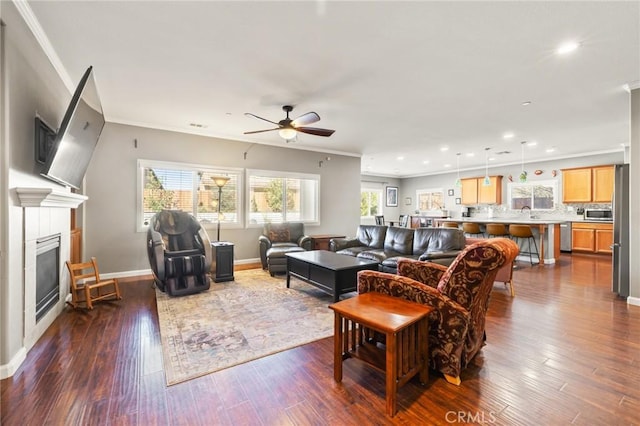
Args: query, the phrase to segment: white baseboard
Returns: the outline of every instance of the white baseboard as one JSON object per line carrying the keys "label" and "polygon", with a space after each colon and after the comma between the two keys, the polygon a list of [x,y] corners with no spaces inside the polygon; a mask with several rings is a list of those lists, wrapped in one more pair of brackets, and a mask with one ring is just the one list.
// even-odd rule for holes
{"label": "white baseboard", "polygon": [[[122,278],[152,275],[152,269],[144,269],[142,270],[138,270],[124,271],[108,273],[100,273],[101,278],[109,279],[112,278]],[[261,262],[260,258],[253,258],[251,259],[246,259],[238,260],[234,261],[234,265],[239,265],[257,263]]]}
{"label": "white baseboard", "polygon": [[629,296],[628,298],[627,296],[627,302],[629,305],[640,306],[640,298],[636,297]]}
{"label": "white baseboard", "polygon": [[21,364],[25,361],[27,353],[26,349],[23,347],[21,347],[8,364],[0,365],[0,380],[13,376]]}

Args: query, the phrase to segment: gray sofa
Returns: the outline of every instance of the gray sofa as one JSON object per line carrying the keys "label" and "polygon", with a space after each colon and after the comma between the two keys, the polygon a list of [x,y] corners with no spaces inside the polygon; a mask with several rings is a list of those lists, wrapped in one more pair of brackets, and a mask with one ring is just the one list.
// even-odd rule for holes
{"label": "gray sofa", "polygon": [[341,254],[379,261],[379,271],[397,273],[397,262],[399,258],[408,258],[434,262],[448,266],[465,246],[465,238],[464,233],[461,229],[445,228],[412,228],[391,227],[375,225],[359,225],[355,238],[339,238],[330,240],[330,250]]}

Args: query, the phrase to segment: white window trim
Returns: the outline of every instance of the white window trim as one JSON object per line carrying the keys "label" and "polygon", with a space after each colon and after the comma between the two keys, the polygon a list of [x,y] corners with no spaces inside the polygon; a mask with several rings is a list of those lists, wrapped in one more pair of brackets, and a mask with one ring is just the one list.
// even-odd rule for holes
{"label": "white window trim", "polygon": [[[379,215],[384,216],[384,207],[385,203],[383,202],[384,192],[384,188],[381,186],[377,186],[373,184],[361,185],[361,192],[365,191],[368,192],[378,192],[379,211]],[[374,216],[368,215],[370,216],[360,216],[360,219],[374,219]]]}
{"label": "white window trim", "polygon": [[[146,232],[148,228],[143,222],[142,204],[144,176],[143,170],[146,168],[163,168],[183,170],[223,173],[234,174],[237,178],[238,183],[237,186],[237,211],[238,218],[237,223],[221,223],[221,229],[242,229],[245,221],[244,216],[243,199],[242,188],[244,188],[244,169],[240,168],[219,167],[210,165],[152,160],[138,159],[137,164],[136,217],[136,232]],[[211,236],[211,232],[217,230],[217,224],[206,223],[203,226]]]}
{"label": "white window trim", "polygon": [[[420,205],[420,195],[422,194],[433,193],[442,193],[443,197],[443,202],[445,199],[445,192],[444,188],[432,188],[430,189],[417,189],[416,191],[415,202],[415,206],[416,210],[419,209]],[[445,208],[444,204],[440,209],[430,210],[419,210],[420,214],[431,211],[431,212],[440,210],[445,209]]]}
{"label": "white window trim", "polygon": [[316,205],[317,213],[317,221],[302,221],[305,225],[314,226],[320,225],[321,220],[320,216],[321,212],[321,175],[295,172],[291,172],[257,169],[246,169],[245,173],[246,177],[245,182],[245,197],[244,202],[246,213],[244,220],[246,228],[261,228],[265,225],[261,223],[254,224],[250,222],[250,209],[251,203],[249,198],[251,193],[250,184],[250,177],[253,175],[276,178],[293,178],[315,180],[318,184]]}
{"label": "white window trim", "polygon": [[507,187],[507,196],[508,206],[507,206],[510,211],[520,211],[511,208],[512,204],[512,187],[522,187],[545,186],[549,186],[553,188],[553,201],[554,207],[550,209],[544,209],[534,208],[533,204],[530,211],[554,211],[558,206],[559,199],[558,188],[558,180],[536,180],[538,181],[516,182],[508,182]]}

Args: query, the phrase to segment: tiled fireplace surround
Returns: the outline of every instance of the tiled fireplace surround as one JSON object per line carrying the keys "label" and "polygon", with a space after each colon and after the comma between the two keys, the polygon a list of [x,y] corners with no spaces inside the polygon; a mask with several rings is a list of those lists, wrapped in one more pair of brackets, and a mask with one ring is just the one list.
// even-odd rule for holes
{"label": "tiled fireplace surround", "polygon": [[[17,188],[16,192],[23,208],[24,286],[24,324],[23,345],[27,351],[33,346],[55,319],[64,309],[69,290],[70,281],[65,262],[70,257],[70,209],[76,208],[88,198],[83,195],[46,188]],[[59,301],[36,323],[36,244],[38,239],[60,233],[60,258],[59,262],[60,280],[60,294]]]}

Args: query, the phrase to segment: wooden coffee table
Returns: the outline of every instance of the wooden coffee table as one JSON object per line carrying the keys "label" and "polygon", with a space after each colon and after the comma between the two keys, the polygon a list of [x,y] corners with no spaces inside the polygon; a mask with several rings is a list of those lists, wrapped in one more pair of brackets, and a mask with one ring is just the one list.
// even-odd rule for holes
{"label": "wooden coffee table", "polygon": [[[426,383],[428,379],[428,316],[433,308],[427,306],[374,292],[369,292],[329,305],[335,314],[334,353],[334,378],[336,382],[342,382],[342,361],[351,357],[358,358],[379,369],[386,372],[386,410],[389,417],[396,414],[397,388],[403,385],[419,372],[420,383]],[[373,339],[373,330],[386,335],[385,345],[379,345]]]}
{"label": "wooden coffee table", "polygon": [[287,253],[287,272],[286,287],[290,288],[290,277],[293,276],[317,287],[333,296],[334,302],[338,301],[341,294],[357,290],[357,272],[363,270],[378,270],[378,262],[322,250],[314,250],[302,252]]}

